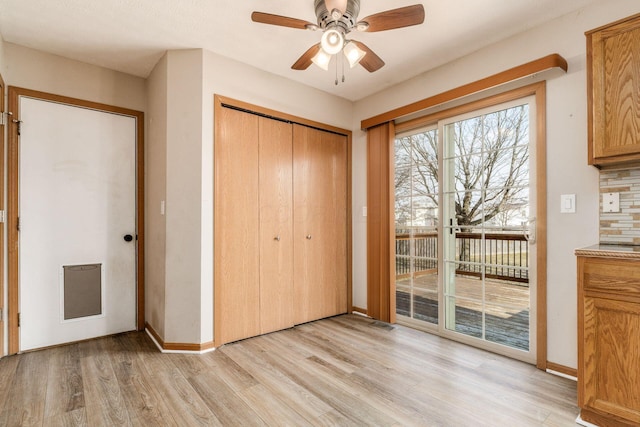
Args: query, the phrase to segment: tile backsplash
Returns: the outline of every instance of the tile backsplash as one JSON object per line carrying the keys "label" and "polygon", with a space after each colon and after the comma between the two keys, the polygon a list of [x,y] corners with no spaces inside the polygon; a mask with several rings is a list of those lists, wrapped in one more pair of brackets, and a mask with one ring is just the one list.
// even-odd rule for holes
{"label": "tile backsplash", "polygon": [[[640,246],[640,168],[605,170],[600,171],[599,185],[600,189],[600,243],[632,244]],[[602,213],[603,193],[619,193],[620,207],[620,213]]]}

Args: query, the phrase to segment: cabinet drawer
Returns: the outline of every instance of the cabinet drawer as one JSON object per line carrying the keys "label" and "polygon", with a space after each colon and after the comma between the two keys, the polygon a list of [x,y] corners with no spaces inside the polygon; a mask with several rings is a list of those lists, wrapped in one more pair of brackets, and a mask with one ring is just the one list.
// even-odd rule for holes
{"label": "cabinet drawer", "polygon": [[633,298],[640,298],[640,261],[633,260],[619,259],[591,258],[586,257],[582,259],[581,267],[582,283],[585,292],[592,291],[603,292],[609,294],[617,294]]}

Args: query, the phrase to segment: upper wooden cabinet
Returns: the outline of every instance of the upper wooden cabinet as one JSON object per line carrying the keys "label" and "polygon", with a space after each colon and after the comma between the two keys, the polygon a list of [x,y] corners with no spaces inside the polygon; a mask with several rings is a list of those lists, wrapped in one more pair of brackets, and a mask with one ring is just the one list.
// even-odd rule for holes
{"label": "upper wooden cabinet", "polygon": [[597,166],[613,166],[627,164],[640,164],[640,13],[605,26],[586,32],[587,42],[588,119],[588,144],[589,164]]}

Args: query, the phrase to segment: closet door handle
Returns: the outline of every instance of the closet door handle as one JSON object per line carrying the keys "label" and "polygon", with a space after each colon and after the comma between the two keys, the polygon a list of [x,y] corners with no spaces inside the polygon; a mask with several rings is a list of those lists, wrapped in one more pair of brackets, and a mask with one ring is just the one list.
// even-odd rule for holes
{"label": "closet door handle", "polygon": [[308,240],[311,240],[312,236],[310,234],[306,236],[307,241]]}
{"label": "closet door handle", "polygon": [[281,239],[279,235],[275,237],[274,236],[274,240],[279,242]]}

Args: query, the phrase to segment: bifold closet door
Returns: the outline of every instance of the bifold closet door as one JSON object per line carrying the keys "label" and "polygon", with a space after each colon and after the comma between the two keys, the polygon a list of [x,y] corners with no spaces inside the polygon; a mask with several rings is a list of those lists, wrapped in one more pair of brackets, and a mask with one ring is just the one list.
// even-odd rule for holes
{"label": "bifold closet door", "polygon": [[259,170],[260,244],[260,313],[261,333],[267,333],[294,326],[293,305],[293,219],[292,194],[293,188],[292,175],[293,171],[292,132],[291,124],[276,120],[259,117]]}
{"label": "bifold closet door", "polygon": [[215,225],[214,241],[215,319],[215,340],[218,345],[260,334],[260,291],[259,184],[259,116],[222,107],[218,113],[223,116],[219,118],[214,151],[215,175],[214,221]]}
{"label": "bifold closet door", "polygon": [[293,128],[294,186],[294,291],[295,323],[299,324],[318,319],[347,312],[347,244],[346,240],[347,226],[347,136],[332,133],[294,124]]}

